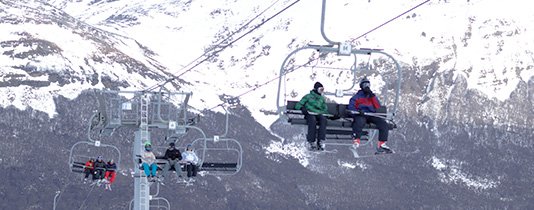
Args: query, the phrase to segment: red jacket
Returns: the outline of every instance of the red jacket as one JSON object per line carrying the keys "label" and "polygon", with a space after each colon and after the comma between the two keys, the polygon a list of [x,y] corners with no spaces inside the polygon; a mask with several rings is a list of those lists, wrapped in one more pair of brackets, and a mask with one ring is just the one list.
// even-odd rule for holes
{"label": "red jacket", "polygon": [[380,107],[380,103],[377,98],[376,96],[369,97],[365,95],[365,93],[361,90],[359,90],[350,100],[349,102],[348,109],[352,111],[357,111],[361,110],[364,112],[376,112],[376,110]]}
{"label": "red jacket", "polygon": [[88,160],[85,164],[85,168],[89,169],[93,169],[94,167],[94,162],[89,160],[89,162]]}

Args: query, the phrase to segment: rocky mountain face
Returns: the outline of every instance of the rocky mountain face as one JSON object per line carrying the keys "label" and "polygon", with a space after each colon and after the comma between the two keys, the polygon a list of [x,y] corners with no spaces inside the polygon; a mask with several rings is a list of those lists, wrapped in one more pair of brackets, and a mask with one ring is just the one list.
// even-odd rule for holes
{"label": "rocky mountain face", "polygon": [[[0,5],[2,9],[0,22],[2,30],[2,39],[0,43],[2,51],[2,79],[0,86],[4,87],[1,91],[6,97],[2,99],[3,106],[14,105],[22,109],[28,106],[46,112],[53,111],[53,103],[48,103],[54,97],[61,95],[69,97],[75,97],[76,93],[86,88],[97,87],[103,87],[111,89],[146,86],[148,81],[160,79],[166,75],[165,68],[153,57],[155,53],[133,39],[99,29],[79,20],[60,10],[44,2],[36,1],[2,1]],[[41,101],[48,101],[44,105]]]}
{"label": "rocky mountain face", "polygon": [[[477,17],[471,19],[460,40],[429,33],[420,34],[419,38],[451,47],[447,53],[439,54],[428,62],[414,55],[412,59],[402,59],[403,75],[400,109],[396,118],[399,129],[391,133],[391,145],[401,154],[357,159],[347,150],[339,148],[337,153],[311,153],[302,149],[305,127],[289,126],[281,119],[269,126],[258,123],[257,103],[274,104],[268,90],[260,90],[259,98],[245,98],[231,108],[229,136],[239,141],[244,149],[243,169],[239,174],[229,177],[203,176],[194,186],[186,187],[169,182],[161,190],[160,194],[171,202],[171,209],[384,209],[407,208],[438,209],[534,209],[533,151],[534,130],[530,125],[534,115],[533,81],[529,76],[534,63],[519,56],[531,53],[522,51],[503,67],[489,67],[473,61],[470,68],[463,68],[463,64],[472,46],[487,46],[483,59],[501,61],[500,56],[510,56],[512,43],[522,42],[529,29],[517,27],[518,22]],[[199,7],[196,1],[94,1],[0,1],[0,43],[2,54],[0,58],[1,87],[3,107],[0,111],[0,167],[4,173],[0,173],[0,209],[51,209],[56,190],[61,192],[56,209],[126,209],[133,195],[131,151],[134,129],[121,129],[104,141],[121,148],[123,165],[112,192],[80,183],[80,175],[70,173],[67,164],[70,148],[75,142],[85,139],[89,118],[97,103],[93,89],[142,88],[168,77],[172,65],[162,47],[134,33],[136,27],[146,27],[147,16],[164,13],[170,17],[187,17],[187,12]],[[247,52],[235,57],[223,54],[210,61],[206,68],[222,67],[215,75],[237,71],[233,67],[247,66],[260,69],[266,59],[271,57],[279,63],[290,50],[275,58],[278,48],[274,45],[265,52],[263,40],[276,33],[290,32],[294,19],[282,16],[283,21],[263,31],[253,44],[236,45],[235,48],[245,48]],[[190,76],[175,80],[173,87],[178,88],[198,85],[199,93],[214,87],[215,95],[236,93],[194,73]],[[224,131],[224,115],[205,109],[198,125],[210,136]],[[480,85],[494,84],[486,87],[499,89],[503,84],[516,82],[507,98],[501,95],[492,97],[472,85],[475,77]],[[215,17],[232,16],[232,8],[209,8]],[[250,88],[256,78],[249,77],[249,81],[231,83],[232,88]],[[206,47],[228,33],[218,27]],[[296,48],[302,40],[291,42],[284,39],[284,48]],[[169,31],[185,33],[176,23]],[[384,80],[394,80],[394,75],[383,74]],[[159,133],[155,133],[154,139],[164,138]],[[364,147],[364,151],[372,152],[373,147]],[[417,15],[410,15],[408,19],[417,19]],[[486,45],[478,43],[485,37]],[[252,75],[249,68],[243,74]],[[231,77],[224,80],[244,79]]]}

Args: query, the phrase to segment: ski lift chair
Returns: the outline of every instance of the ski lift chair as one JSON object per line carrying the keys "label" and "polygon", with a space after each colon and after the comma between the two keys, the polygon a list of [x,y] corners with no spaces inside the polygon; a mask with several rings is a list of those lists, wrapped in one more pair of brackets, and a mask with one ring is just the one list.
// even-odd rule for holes
{"label": "ski lift chair", "polygon": [[[212,140],[206,141],[203,139],[196,139],[192,144],[193,148],[194,147],[199,144],[199,149],[196,150],[197,154],[200,154],[199,171],[204,171],[208,175],[234,175],[238,173],[241,169],[242,165],[242,155],[243,151],[241,145],[237,140],[229,138],[222,138],[215,136]],[[205,146],[200,146],[201,142],[205,144]]]}
{"label": "ski lift chair", "polygon": [[[282,91],[282,87],[286,80],[286,74],[294,70],[286,67],[291,60],[290,58],[298,52],[304,50],[315,50],[321,53],[336,53],[341,54],[341,47],[321,46],[309,45],[295,50],[288,55],[282,64],[280,71],[280,76],[279,80],[277,101],[278,113],[285,115],[289,123],[293,125],[308,125],[301,110],[294,109],[297,101],[284,100],[285,95]],[[344,91],[352,90],[357,83],[356,72],[357,61],[356,60],[356,55],[366,55],[371,56],[372,53],[380,54],[385,56],[394,62],[394,66],[396,69],[396,75],[395,96],[391,113],[388,113],[387,107],[380,107],[375,115],[385,118],[389,125],[388,129],[392,130],[397,126],[392,122],[397,108],[399,98],[401,78],[401,68],[397,61],[390,55],[379,49],[354,49],[348,48],[347,52],[345,52],[341,55],[354,55],[355,58],[352,71],[354,75],[352,86],[345,90],[336,90],[335,94],[325,92],[325,95],[334,95],[338,97],[352,96],[352,93]],[[344,140],[352,139],[352,120],[351,113],[347,111],[348,104],[327,103],[328,111],[326,128],[327,139]],[[364,132],[362,136],[373,137],[376,133],[376,125],[369,123],[364,126]],[[337,145],[352,145],[345,143],[333,143]],[[340,119],[328,119],[334,115]],[[368,66],[369,69],[369,61]]]}
{"label": "ski lift chair", "polygon": [[[115,154],[110,157],[104,160],[112,159],[116,161],[118,171],[120,168],[120,163],[121,157],[120,150],[116,146],[104,144],[100,143],[100,141],[80,141],[71,146],[68,162],[71,172],[78,173],[83,173],[85,169],[85,164],[90,158],[94,158],[100,155],[105,157],[111,154]],[[99,150],[91,154],[87,154],[89,149],[94,149]]]}

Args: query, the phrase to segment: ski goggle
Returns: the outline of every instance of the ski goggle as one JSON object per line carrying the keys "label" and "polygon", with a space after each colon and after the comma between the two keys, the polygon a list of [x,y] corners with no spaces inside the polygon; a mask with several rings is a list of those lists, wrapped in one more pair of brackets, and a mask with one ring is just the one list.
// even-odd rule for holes
{"label": "ski goggle", "polygon": [[370,83],[369,82],[365,82],[361,84],[361,88],[370,87]]}

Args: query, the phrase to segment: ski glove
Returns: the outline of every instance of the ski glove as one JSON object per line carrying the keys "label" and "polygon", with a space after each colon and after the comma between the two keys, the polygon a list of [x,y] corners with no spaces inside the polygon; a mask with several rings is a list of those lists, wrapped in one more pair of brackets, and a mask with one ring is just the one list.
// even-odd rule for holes
{"label": "ski glove", "polygon": [[365,94],[366,95],[370,98],[374,97],[376,95],[369,89],[371,88],[367,87],[363,89],[363,90]]}
{"label": "ski glove", "polygon": [[302,106],[301,110],[304,115],[309,115],[309,113],[305,106]]}

